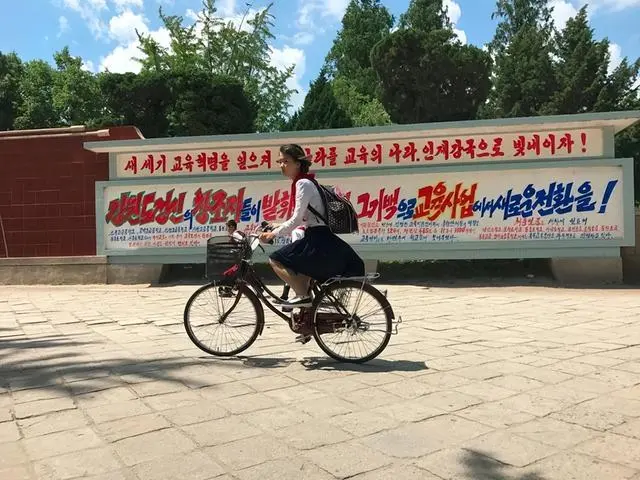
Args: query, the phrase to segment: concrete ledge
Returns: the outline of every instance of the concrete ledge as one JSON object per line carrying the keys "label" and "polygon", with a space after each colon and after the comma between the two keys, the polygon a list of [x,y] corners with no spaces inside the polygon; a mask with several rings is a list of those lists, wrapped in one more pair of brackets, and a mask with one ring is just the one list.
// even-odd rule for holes
{"label": "concrete ledge", "polygon": [[75,256],[73,257],[18,257],[0,258],[0,267],[7,266],[32,266],[55,265],[107,265],[107,256]]}
{"label": "concrete ledge", "polygon": [[8,258],[0,259],[0,284],[5,285],[65,285],[74,284],[105,284],[107,276],[107,257],[91,256],[86,257],[38,257]]}
{"label": "concrete ledge", "polygon": [[607,258],[556,258],[550,259],[550,265],[553,276],[560,284],[575,285],[590,285],[619,284],[623,283],[622,257],[609,257]]}
{"label": "concrete ledge", "polygon": [[155,284],[159,282],[161,276],[163,264],[108,264],[106,271],[106,283],[111,284]]}

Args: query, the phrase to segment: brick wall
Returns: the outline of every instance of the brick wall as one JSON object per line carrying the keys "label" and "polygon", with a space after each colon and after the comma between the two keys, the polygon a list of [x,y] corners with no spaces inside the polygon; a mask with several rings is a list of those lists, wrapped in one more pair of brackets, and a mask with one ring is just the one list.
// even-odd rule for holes
{"label": "brick wall", "polygon": [[109,128],[109,137],[99,137],[89,132],[66,135],[25,131],[19,136],[0,136],[0,213],[6,236],[6,248],[0,228],[0,256],[22,257],[45,256],[79,256],[96,254],[95,211],[95,181],[108,180],[108,154],[97,154],[83,149],[83,143],[89,141],[135,139],[140,138],[139,133],[134,127]]}

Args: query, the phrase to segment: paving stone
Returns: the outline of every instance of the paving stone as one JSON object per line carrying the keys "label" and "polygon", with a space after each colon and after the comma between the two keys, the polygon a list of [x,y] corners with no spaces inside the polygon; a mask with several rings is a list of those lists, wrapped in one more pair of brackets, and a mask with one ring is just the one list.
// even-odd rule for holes
{"label": "paving stone", "polygon": [[40,400],[46,400],[64,397],[68,397],[68,393],[65,389],[55,388],[48,389],[46,388],[34,388],[15,391],[12,395],[14,404],[18,404],[37,401]]}
{"label": "paving stone", "polygon": [[[0,466],[0,479],[21,480],[35,480],[28,465],[17,465],[19,466],[10,467],[5,469]],[[0,459],[0,465],[3,463]]]}
{"label": "paving stone", "polygon": [[69,410],[47,414],[35,417],[30,417],[18,420],[18,424],[25,438],[29,438],[52,433],[84,427],[88,424],[88,420],[81,411],[77,410]]}
{"label": "paving stone", "polygon": [[640,470],[640,440],[620,435],[612,434],[607,434],[594,438],[575,447],[576,452],[584,454],[621,465]]}
{"label": "paving stone", "polygon": [[229,414],[229,412],[217,403],[211,402],[207,400],[200,400],[200,402],[177,408],[168,410],[164,410],[160,413],[173,424],[177,426],[194,424],[210,420],[221,418]]}
{"label": "paving stone", "polygon": [[528,473],[534,473],[539,475],[543,480],[597,480],[610,479],[623,480],[632,478],[635,471],[629,468],[603,460],[571,452],[562,452],[537,462],[527,469]]}
{"label": "paving stone", "polygon": [[178,392],[165,394],[148,397],[145,397],[144,402],[156,411],[161,411],[179,408],[196,404],[202,401],[203,399],[199,394],[193,391],[180,391]]}
{"label": "paving stone", "polygon": [[460,443],[491,431],[490,427],[452,415],[444,415],[439,417],[426,420],[422,422],[409,424],[375,434],[360,440],[365,444],[389,456],[400,458],[417,458],[446,447]]}
{"label": "paving stone", "polygon": [[4,422],[0,424],[0,443],[18,441],[20,438],[20,433],[18,429],[18,426],[16,422]]}
{"label": "paving stone", "polygon": [[519,392],[491,385],[486,384],[483,382],[475,382],[456,387],[453,390],[468,396],[476,398],[482,401],[489,402],[503,399],[517,394]]}
{"label": "paving stone", "polygon": [[75,409],[76,407],[72,399],[67,397],[62,397],[58,398],[41,400],[18,404],[14,406],[16,418],[21,419],[45,414],[59,411]]}
{"label": "paving stone", "polygon": [[169,422],[159,414],[153,413],[151,414],[137,415],[97,424],[95,427],[100,436],[109,442],[115,442],[119,440],[170,427]]}
{"label": "paving stone", "polygon": [[281,405],[274,398],[262,393],[254,393],[221,400],[217,403],[232,413],[237,414],[247,413],[272,408]]}
{"label": "paving stone", "polygon": [[572,404],[560,400],[542,397],[533,394],[533,392],[528,393],[522,394],[510,397],[500,401],[498,403],[506,408],[519,411],[540,417],[545,417],[552,413],[561,411]]}
{"label": "paving stone", "polygon": [[295,448],[302,450],[308,450],[327,445],[343,442],[352,438],[350,434],[343,430],[324,421],[314,420],[309,422],[299,423],[274,431],[273,435],[286,442]]}
{"label": "paving stone", "polygon": [[369,411],[359,411],[351,413],[337,416],[328,419],[330,423],[339,427],[343,430],[357,437],[362,437],[398,426],[400,421],[385,415]]}
{"label": "paving stone", "polygon": [[11,411],[9,407],[0,407],[0,423],[12,421],[13,420],[13,416]]}
{"label": "paving stone", "polygon": [[34,468],[39,478],[52,478],[58,480],[63,480],[81,477],[83,478],[119,470],[121,466],[114,454],[110,448],[100,448],[98,449],[86,450],[79,452],[47,458],[34,462]]}
{"label": "paving stone", "polygon": [[[11,467],[17,466],[28,462],[29,460],[25,451],[24,442],[9,442],[7,443],[0,443],[0,471],[4,469],[8,469]],[[1,478],[7,478],[5,477],[0,477]]]}
{"label": "paving stone", "polygon": [[469,449],[496,460],[504,464],[520,467],[526,466],[536,461],[551,455],[557,451],[554,447],[530,440],[523,437],[502,431],[497,431],[472,439],[464,444],[464,449]]}
{"label": "paving stone", "polygon": [[[0,478],[35,478],[36,466],[42,477],[112,480],[177,477],[225,480],[288,478],[313,480],[399,478],[498,480],[595,478],[640,480],[635,455],[640,415],[640,297],[632,290],[525,287],[440,288],[405,285],[388,287],[394,308],[408,321],[379,358],[365,365],[344,365],[327,358],[313,343],[302,347],[294,344],[288,327],[267,311],[268,334],[253,346],[249,357],[226,359],[204,356],[191,344],[178,321],[193,286],[146,288],[142,298],[139,286],[0,287],[0,298],[12,298],[11,304],[0,301],[0,322],[22,334],[13,317],[16,309],[27,322],[24,339],[37,341],[56,334],[55,348],[9,349],[10,362],[34,367],[0,378]],[[47,456],[29,461],[38,440]],[[77,441],[74,432],[85,431],[94,435],[87,441]],[[83,474],[80,459],[98,455]],[[424,321],[424,304],[431,305],[428,323]],[[12,318],[1,314],[5,305]],[[54,353],[59,359],[42,359]],[[65,358],[74,355],[74,365]]]}
{"label": "paving stone", "polygon": [[334,480],[335,477],[322,470],[308,460],[297,458],[271,460],[255,466],[240,470],[233,474],[240,480]]}
{"label": "paving stone", "polygon": [[175,429],[165,429],[123,439],[113,444],[116,451],[124,463],[128,466],[140,464],[152,460],[165,458],[171,455],[175,455],[193,450],[196,446],[194,442],[184,434]]}
{"label": "paving stone", "polygon": [[250,424],[267,431],[271,431],[284,428],[301,423],[311,421],[314,417],[295,408],[288,406],[286,407],[279,407],[251,412],[238,417]]}
{"label": "paving stone", "polygon": [[26,451],[33,460],[37,460],[92,448],[102,446],[103,442],[91,428],[80,428],[82,429],[69,430],[26,439],[23,443]]}
{"label": "paving stone", "polygon": [[442,479],[424,470],[411,465],[394,464],[394,465],[383,467],[379,469],[352,477],[353,480],[377,480],[400,479],[440,480]]}
{"label": "paving stone", "polygon": [[183,427],[182,430],[192,438],[201,446],[212,446],[226,443],[252,436],[258,435],[263,432],[258,428],[243,421],[237,417],[228,417],[220,419],[202,423],[195,425]]}
{"label": "paving stone", "polygon": [[346,442],[340,444],[327,446],[312,450],[308,454],[309,458],[317,465],[324,470],[336,477],[341,478],[352,477],[358,474],[376,470],[393,462],[390,458],[358,442]]}
{"label": "paving stone", "polygon": [[414,422],[444,414],[446,412],[426,402],[421,398],[416,399],[400,402],[377,408],[372,410],[373,413],[384,415],[401,422]]}
{"label": "paving stone", "polygon": [[169,381],[158,380],[156,381],[142,382],[140,383],[132,384],[130,388],[140,397],[142,397],[172,393],[185,389],[185,387],[182,383]]}
{"label": "paving stone", "polygon": [[521,437],[556,447],[563,450],[570,448],[597,435],[596,431],[576,425],[560,421],[553,418],[543,418],[513,426],[508,431]]}
{"label": "paving stone", "polygon": [[499,403],[495,402],[473,406],[456,412],[458,416],[496,428],[506,428],[510,426],[527,422],[536,418],[534,415],[527,413],[507,408]]}
{"label": "paving stone", "polygon": [[634,419],[626,422],[612,429],[611,432],[614,433],[627,436],[629,437],[633,437],[640,440],[640,419]]}
{"label": "paving stone", "polygon": [[137,399],[137,395],[129,388],[123,386],[83,394],[75,396],[75,399],[81,408],[89,408]]}
{"label": "paving stone", "polygon": [[340,398],[330,398],[322,397],[318,399],[303,401],[296,405],[296,408],[312,416],[322,418],[328,418],[353,412],[356,410],[361,410],[360,407]]}
{"label": "paving stone", "polygon": [[180,455],[170,455],[165,458],[158,459],[136,465],[133,470],[137,476],[139,480],[173,480],[177,479],[190,480],[205,480],[216,478],[225,473],[224,468],[203,452],[195,451]]}
{"label": "paving stone", "polygon": [[139,399],[120,402],[116,402],[109,404],[96,406],[85,409],[86,414],[96,423],[101,423],[108,422],[122,418],[138,416],[153,412],[141,399]]}
{"label": "paving stone", "polygon": [[253,389],[241,382],[236,381],[236,382],[227,383],[210,387],[205,387],[197,391],[199,395],[206,399],[215,400],[220,400],[253,393],[257,393]]}
{"label": "paving stone", "polygon": [[239,470],[263,463],[270,460],[292,457],[296,455],[296,451],[284,444],[284,442],[272,436],[263,434],[208,448],[205,452],[210,452],[214,457],[220,459],[221,462],[235,470]]}
{"label": "paving stone", "polygon": [[295,403],[301,403],[308,400],[315,400],[323,397],[327,397],[327,394],[308,385],[299,385],[277,390],[265,392],[264,394],[275,401],[286,404]]}
{"label": "paving stone", "polygon": [[507,480],[516,479],[521,480],[542,480],[535,477],[520,477],[515,473],[518,469],[498,462],[475,451],[453,447],[444,449],[421,458],[415,462],[416,466],[429,472],[439,478],[450,480]]}
{"label": "paving stone", "polygon": [[280,389],[293,386],[298,385],[297,381],[289,377],[278,375],[260,377],[252,378],[242,381],[256,392],[262,392]]}

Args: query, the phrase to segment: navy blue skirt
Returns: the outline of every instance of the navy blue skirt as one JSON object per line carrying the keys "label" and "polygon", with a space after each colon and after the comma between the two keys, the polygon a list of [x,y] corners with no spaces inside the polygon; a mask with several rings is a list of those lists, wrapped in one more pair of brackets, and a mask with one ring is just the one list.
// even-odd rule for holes
{"label": "navy blue skirt", "polygon": [[272,253],[269,257],[294,273],[308,276],[319,282],[323,282],[332,277],[363,276],[365,272],[364,262],[350,245],[336,235],[327,226],[315,226],[306,229],[304,237],[289,244]]}

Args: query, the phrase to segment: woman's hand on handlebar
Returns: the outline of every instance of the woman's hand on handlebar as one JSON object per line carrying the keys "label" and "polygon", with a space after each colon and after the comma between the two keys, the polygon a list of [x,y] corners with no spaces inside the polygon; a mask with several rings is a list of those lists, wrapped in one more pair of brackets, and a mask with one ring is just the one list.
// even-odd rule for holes
{"label": "woman's hand on handlebar", "polygon": [[264,231],[259,234],[259,240],[264,243],[271,243],[275,237],[276,236],[273,232],[269,231]]}

